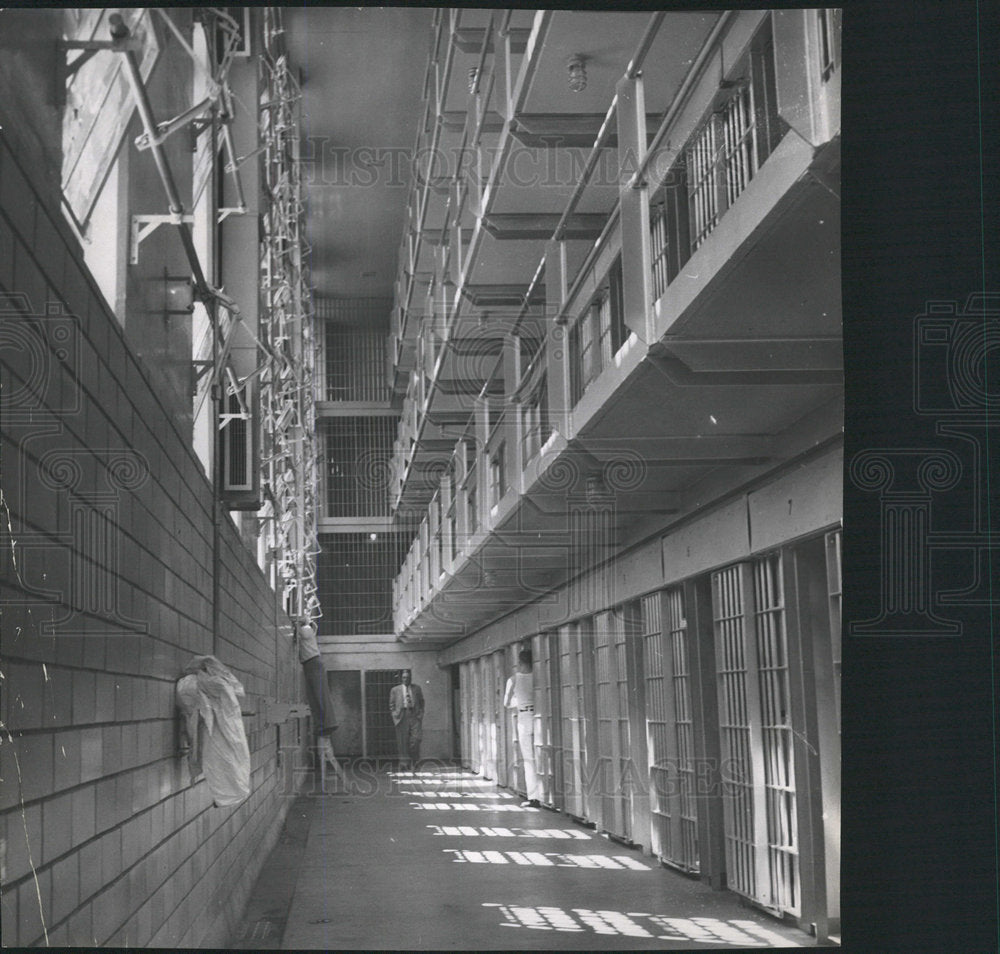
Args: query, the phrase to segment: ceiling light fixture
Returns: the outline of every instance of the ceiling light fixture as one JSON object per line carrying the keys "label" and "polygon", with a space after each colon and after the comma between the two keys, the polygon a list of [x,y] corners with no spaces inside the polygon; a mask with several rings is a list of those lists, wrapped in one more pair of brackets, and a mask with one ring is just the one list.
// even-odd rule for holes
{"label": "ceiling light fixture", "polygon": [[569,88],[574,92],[581,92],[587,87],[587,77],[585,65],[585,57],[579,54],[573,54],[567,61],[568,80]]}

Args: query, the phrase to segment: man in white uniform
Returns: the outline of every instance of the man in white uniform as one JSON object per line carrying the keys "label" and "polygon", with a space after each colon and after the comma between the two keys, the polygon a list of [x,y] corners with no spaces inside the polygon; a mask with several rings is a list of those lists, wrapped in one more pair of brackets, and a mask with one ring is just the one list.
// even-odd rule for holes
{"label": "man in white uniform", "polygon": [[534,722],[534,702],[532,660],[531,652],[526,650],[519,653],[517,671],[507,681],[504,699],[504,707],[516,710],[517,739],[521,754],[528,800],[520,807],[540,807],[540,792],[535,765],[533,734]]}

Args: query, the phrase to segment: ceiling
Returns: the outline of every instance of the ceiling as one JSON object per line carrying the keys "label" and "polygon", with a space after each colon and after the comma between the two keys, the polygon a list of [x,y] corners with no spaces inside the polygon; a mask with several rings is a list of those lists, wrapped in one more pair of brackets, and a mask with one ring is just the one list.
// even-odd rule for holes
{"label": "ceiling", "polygon": [[394,7],[344,8],[311,6],[307,8],[285,7],[284,18],[289,58],[293,67],[301,70],[303,82],[302,126],[307,239],[311,246],[311,279],[317,297],[392,297],[410,175],[410,159],[423,109],[422,94],[434,9]]}

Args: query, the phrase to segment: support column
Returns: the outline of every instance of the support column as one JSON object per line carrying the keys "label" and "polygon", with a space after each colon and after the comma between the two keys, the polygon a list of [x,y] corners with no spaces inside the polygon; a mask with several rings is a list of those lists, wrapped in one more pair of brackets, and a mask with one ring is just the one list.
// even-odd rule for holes
{"label": "support column", "polygon": [[547,244],[545,260],[546,316],[545,314],[547,387],[549,417],[553,429],[569,441],[571,434],[571,420],[570,363],[568,326],[559,323],[567,291],[567,268],[565,243],[553,240]]}
{"label": "support column", "polygon": [[449,574],[454,573],[453,551],[457,554],[458,550],[455,540],[457,529],[458,509],[456,503],[455,512],[455,524],[450,521],[449,516],[456,489],[452,482],[452,472],[450,468],[442,477],[440,487],[441,499],[442,531],[442,569]]}
{"label": "support column", "polygon": [[506,484],[514,489],[520,494],[523,469],[522,425],[520,409],[520,404],[515,396],[521,376],[521,364],[520,339],[514,334],[505,336],[503,347],[503,364],[505,407],[505,440],[507,445],[506,464]]}
{"label": "support column", "polygon": [[480,530],[487,529],[487,519],[489,512],[489,466],[488,443],[491,422],[489,402],[487,398],[477,397],[475,403],[476,425],[475,424],[477,447],[476,445],[477,477],[477,525]]}
{"label": "support column", "polygon": [[642,79],[623,77],[617,85],[618,106],[617,110],[623,291],[625,324],[647,345],[652,341],[652,281],[648,185],[643,181],[632,187],[628,184],[646,151],[647,135]]}

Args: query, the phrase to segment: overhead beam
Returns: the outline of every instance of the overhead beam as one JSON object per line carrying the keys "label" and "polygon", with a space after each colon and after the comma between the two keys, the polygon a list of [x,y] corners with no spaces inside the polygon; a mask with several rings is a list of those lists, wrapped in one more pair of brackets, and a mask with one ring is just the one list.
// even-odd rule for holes
{"label": "overhead beam", "polygon": [[656,350],[662,349],[683,362],[691,372],[727,371],[781,372],[798,371],[828,371],[843,375],[843,345],[841,336],[811,337],[779,337],[727,339],[697,339],[682,337],[664,339]]}
{"label": "overhead beam", "polygon": [[609,471],[612,475],[618,470],[671,467],[723,463],[743,463],[769,460],[773,455],[774,439],[771,435],[708,434],[653,437],[639,441],[623,439],[620,444],[608,439],[588,441],[586,436],[577,440],[568,452],[566,459],[581,475],[599,475]]}
{"label": "overhead beam", "polygon": [[[529,290],[529,284],[502,284],[468,283],[463,284],[461,293],[473,306],[481,308],[494,307],[519,307],[524,304],[525,297]],[[530,303],[540,305],[545,303],[544,290],[544,285],[536,285],[535,293]]]}
{"label": "overhead beam", "polygon": [[447,454],[449,458],[454,450],[455,440],[444,438],[425,438],[415,445],[415,455],[419,455],[422,453],[436,455]]}
{"label": "overhead beam", "polygon": [[[523,145],[530,148],[589,148],[594,145],[606,117],[604,113],[520,113],[515,117],[511,130],[515,138]],[[611,131],[602,143],[603,148],[617,148],[618,138],[616,131]],[[647,114],[647,128],[656,129],[660,120],[659,114]],[[651,133],[647,139],[653,139]]]}
{"label": "overhead beam", "polygon": [[[483,44],[486,38],[486,52],[491,53],[494,48],[491,32],[488,38],[486,28],[468,27],[460,27],[453,32],[453,42],[460,52],[473,54],[482,52]],[[527,42],[531,32],[531,28],[511,28],[509,32],[511,49],[511,53],[518,55],[525,53]]]}
{"label": "overhead beam", "polygon": [[[439,228],[426,228],[420,232],[421,241],[425,242],[432,246],[436,247],[449,246],[453,229]],[[471,228],[463,228],[461,231],[461,238],[463,246],[467,246],[471,240],[474,230]]]}
{"label": "overhead beam", "polygon": [[519,338],[541,340],[545,339],[544,317],[530,314],[522,318],[516,310],[489,310],[485,309],[477,313],[469,313],[461,316],[452,326],[446,347],[451,348],[453,343],[458,344],[456,349],[465,348],[477,353],[479,349],[477,344],[464,344],[468,342],[491,341],[502,341],[506,335],[516,333]]}
{"label": "overhead beam", "polygon": [[[462,378],[439,378],[437,389],[442,395],[478,395],[483,391],[486,372],[477,377],[472,374],[470,369],[469,375]],[[504,380],[491,379],[485,384],[485,394],[498,397],[504,394]]]}
{"label": "overhead beam", "polygon": [[[562,217],[559,213],[491,213],[484,217],[483,223],[488,233],[498,240],[547,240],[551,239]],[[595,240],[600,236],[608,217],[600,213],[574,213],[568,217],[564,227],[563,239]]]}
{"label": "overhead beam", "polygon": [[467,409],[445,409],[432,407],[427,408],[426,417],[427,421],[439,427],[446,427],[450,426],[463,427],[468,424],[471,416],[471,411]]}
{"label": "overhead beam", "polygon": [[[461,110],[449,110],[441,113],[439,120],[444,130],[450,132],[460,132],[464,131],[468,118],[468,112]],[[503,130],[505,123],[503,116],[493,110],[486,110],[480,128],[481,132],[494,134],[499,133]]]}
{"label": "overhead beam", "polygon": [[697,387],[702,388],[725,387],[756,387],[836,385],[843,383],[843,369],[824,370],[820,369],[794,370],[779,369],[753,370],[693,370],[677,356],[666,352],[655,353],[651,350],[648,355],[648,361],[676,387]]}

